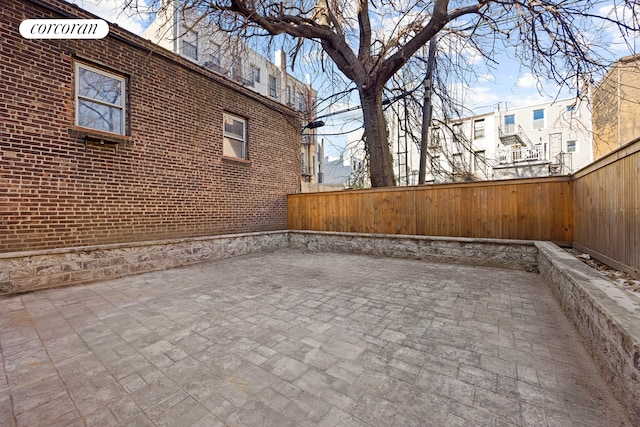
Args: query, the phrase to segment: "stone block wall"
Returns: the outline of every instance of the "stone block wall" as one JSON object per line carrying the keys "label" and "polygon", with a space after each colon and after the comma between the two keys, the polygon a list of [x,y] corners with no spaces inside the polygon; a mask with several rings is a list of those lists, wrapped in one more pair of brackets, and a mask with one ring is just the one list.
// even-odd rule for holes
{"label": "stone block wall", "polygon": [[626,293],[611,282],[601,277],[599,273],[551,243],[547,242],[535,242],[539,252],[539,272],[551,288],[566,314],[572,320],[579,332],[588,351],[599,366],[617,398],[626,408],[630,418],[635,425],[640,425],[640,299]]}
{"label": "stone block wall", "polygon": [[392,257],[418,259],[449,263],[488,266],[537,272],[537,250],[532,241],[464,238],[367,234],[331,232],[301,231],[289,231],[289,247],[310,250],[340,252]]}
{"label": "stone block wall", "polygon": [[147,272],[161,270],[197,263],[257,252],[270,251],[287,246],[287,234],[282,232],[266,232],[181,239],[161,241],[140,242],[132,244],[117,244],[10,253],[0,253],[0,295],[55,287],[76,285],[117,278]]}

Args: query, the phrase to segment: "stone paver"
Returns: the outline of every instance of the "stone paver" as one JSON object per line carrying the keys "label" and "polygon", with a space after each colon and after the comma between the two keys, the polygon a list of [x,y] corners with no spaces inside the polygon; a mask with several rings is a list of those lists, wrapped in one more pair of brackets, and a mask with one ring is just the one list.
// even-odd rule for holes
{"label": "stone paver", "polygon": [[250,255],[79,287],[49,290],[0,299],[0,425],[181,426],[429,426],[487,425],[584,426],[629,425],[540,276],[517,271],[330,253],[306,253],[284,250],[272,253]]}

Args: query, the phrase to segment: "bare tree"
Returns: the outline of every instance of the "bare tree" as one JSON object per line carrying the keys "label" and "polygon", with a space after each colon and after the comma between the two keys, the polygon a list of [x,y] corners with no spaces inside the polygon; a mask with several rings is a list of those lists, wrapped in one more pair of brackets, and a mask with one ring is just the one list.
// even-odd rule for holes
{"label": "bare tree", "polygon": [[[585,35],[597,34],[598,21],[617,26],[623,35],[638,29],[618,19],[597,16],[596,8],[602,4],[602,0],[568,0],[561,2],[550,0],[383,0],[376,2],[365,0],[348,1],[343,0],[178,0],[179,7],[201,16],[223,30],[244,37],[256,35],[286,35],[300,48],[305,41],[320,45],[323,51],[358,92],[363,113],[365,147],[368,157],[372,187],[395,186],[392,159],[383,109],[382,97],[387,83],[420,49],[441,32],[461,32],[490,59],[492,50],[503,42],[514,49],[514,54],[533,68],[560,83],[576,81],[604,65],[597,54],[597,45]],[[619,8],[636,17],[639,12],[634,0],[614,0]]]}

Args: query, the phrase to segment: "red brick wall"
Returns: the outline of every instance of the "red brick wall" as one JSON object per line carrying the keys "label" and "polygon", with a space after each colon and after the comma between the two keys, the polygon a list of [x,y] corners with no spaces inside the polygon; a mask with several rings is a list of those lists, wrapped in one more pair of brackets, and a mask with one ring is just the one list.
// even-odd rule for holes
{"label": "red brick wall", "polygon": [[[199,69],[190,63],[118,28],[111,27],[109,36],[102,40],[25,40],[18,33],[19,22],[32,18],[62,17],[69,13],[81,17],[92,16],[63,2],[51,1],[56,13],[25,0],[4,0],[0,21],[0,252],[282,229],[287,227],[286,194],[300,189],[300,123],[294,112],[223,78]],[[91,144],[85,148],[83,139],[74,132],[74,61],[107,66],[114,72],[128,76],[129,121],[131,140],[116,146]],[[224,110],[248,119],[249,162],[230,161],[222,158],[222,117]]]}

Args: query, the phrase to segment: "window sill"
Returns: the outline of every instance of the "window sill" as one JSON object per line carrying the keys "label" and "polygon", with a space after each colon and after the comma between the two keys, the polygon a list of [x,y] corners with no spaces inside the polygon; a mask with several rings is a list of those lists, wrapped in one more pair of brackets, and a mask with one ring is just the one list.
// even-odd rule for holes
{"label": "window sill", "polygon": [[222,157],[223,162],[233,163],[242,165],[249,166],[252,164],[251,160],[247,160],[233,157],[223,156]]}
{"label": "window sill", "polygon": [[134,141],[131,136],[115,134],[82,127],[73,126],[69,129],[69,133],[72,137],[84,140],[85,145],[89,143],[108,144],[124,144]]}

